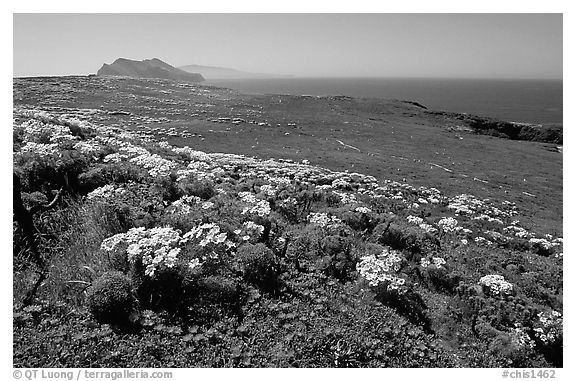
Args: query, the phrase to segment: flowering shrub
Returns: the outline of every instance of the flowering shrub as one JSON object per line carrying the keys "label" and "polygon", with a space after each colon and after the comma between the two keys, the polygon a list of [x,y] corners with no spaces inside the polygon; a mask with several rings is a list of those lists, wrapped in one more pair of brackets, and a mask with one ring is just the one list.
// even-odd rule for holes
{"label": "flowering shrub", "polygon": [[555,242],[551,242],[545,238],[530,238],[529,243],[531,246],[533,251],[540,255],[549,256],[553,254],[555,250],[555,247],[559,246],[559,243]]}
{"label": "flowering shrub", "polygon": [[451,233],[457,231],[457,229],[458,221],[455,219],[451,217],[444,217],[438,222],[438,226],[445,232],[447,233]]}
{"label": "flowering shrub", "polygon": [[410,215],[406,217],[406,218],[409,223],[418,226],[426,232],[430,234],[434,234],[438,232],[438,229],[437,229],[431,225],[425,222],[423,218],[415,216]]}
{"label": "flowering shrub", "polygon": [[255,242],[260,238],[264,231],[264,226],[257,224],[252,221],[248,221],[243,223],[242,228],[234,231],[235,234],[243,241],[248,241]]}
{"label": "flowering shrub", "polygon": [[265,200],[261,200],[257,199],[255,195],[249,192],[240,192],[238,196],[239,196],[240,200],[249,206],[244,207],[241,214],[255,214],[259,216],[265,216],[269,215],[271,211],[269,202]]}
{"label": "flowering shrub", "polygon": [[171,204],[167,210],[170,214],[186,215],[190,213],[194,210],[194,206],[202,204],[202,200],[196,196],[184,196],[179,199],[175,201]]}
{"label": "flowering shrub", "polygon": [[367,214],[371,212],[372,210],[370,208],[362,206],[358,207],[353,210],[359,213],[366,214]]}
{"label": "flowering shrub", "polygon": [[512,337],[512,344],[515,349],[523,349],[525,348],[532,349],[535,347],[535,343],[529,335],[526,328],[517,323],[514,328],[510,329],[510,333]]}
{"label": "flowering shrub", "polygon": [[132,228],[126,233],[121,233],[108,238],[103,241],[101,245],[101,249],[108,252],[126,252],[128,261],[133,264],[140,261],[145,268],[144,272],[146,276],[153,277],[158,272],[169,268],[173,268],[176,264],[177,258],[181,250],[179,246],[181,239],[179,232],[169,227],[159,227],[150,229],[140,228]]}
{"label": "flowering shrub", "polygon": [[432,257],[432,259],[431,260],[427,258],[421,258],[420,262],[420,266],[424,268],[428,268],[428,267],[432,266],[438,269],[444,267],[442,266],[446,264],[446,262],[443,258],[437,257]]}
{"label": "flowering shrub", "polygon": [[173,162],[165,159],[156,154],[146,153],[130,159],[130,163],[131,162],[146,169],[151,177],[155,177],[168,176],[175,169],[177,165]]}
{"label": "flowering shrub", "polygon": [[336,229],[340,227],[342,223],[340,219],[334,216],[330,216],[325,213],[312,213],[308,216],[308,220],[310,224],[317,225],[323,228],[332,229]]}
{"label": "flowering shrub", "polygon": [[122,187],[115,188],[112,184],[108,184],[98,188],[87,194],[87,200],[104,199],[109,199],[123,194],[127,191]]}
{"label": "flowering shrub", "polygon": [[394,250],[386,248],[378,256],[372,255],[361,257],[359,262],[356,267],[357,270],[362,277],[368,281],[369,285],[375,287],[381,284],[385,284],[388,291],[392,291],[393,290],[402,293],[406,291],[405,287],[406,281],[405,279],[396,275],[400,270],[403,259],[400,253]]}
{"label": "flowering shrub", "polygon": [[535,324],[534,332],[538,340],[542,343],[546,345],[553,344],[557,341],[561,339],[563,334],[563,318],[561,313],[552,310],[552,311],[543,312],[539,312],[537,317],[538,319]]}
{"label": "flowering shrub", "polygon": [[[204,223],[193,228],[183,235],[181,243],[189,245],[194,244],[200,246],[200,254],[195,255],[195,258],[204,261],[220,259],[223,255],[227,253],[236,246],[235,243],[229,240],[226,232],[222,232],[217,224],[211,223]],[[196,259],[191,266],[195,268],[199,263]]]}
{"label": "flowering shrub", "polygon": [[485,289],[490,295],[497,296],[511,294],[513,289],[513,285],[505,280],[503,276],[499,275],[488,275],[481,277],[478,283],[485,288]]}

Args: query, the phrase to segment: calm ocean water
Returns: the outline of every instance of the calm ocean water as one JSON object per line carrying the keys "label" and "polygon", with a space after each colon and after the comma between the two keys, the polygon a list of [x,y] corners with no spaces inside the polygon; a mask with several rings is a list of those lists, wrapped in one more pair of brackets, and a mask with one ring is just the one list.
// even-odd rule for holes
{"label": "calm ocean water", "polygon": [[236,89],[244,93],[269,94],[317,95],[345,95],[357,97],[371,97],[417,101],[431,109],[466,113],[497,118],[502,120],[533,123],[562,123],[563,107],[562,80],[473,80],[451,79],[409,79],[329,78],[288,78],[283,79],[217,80],[210,81],[206,83]]}

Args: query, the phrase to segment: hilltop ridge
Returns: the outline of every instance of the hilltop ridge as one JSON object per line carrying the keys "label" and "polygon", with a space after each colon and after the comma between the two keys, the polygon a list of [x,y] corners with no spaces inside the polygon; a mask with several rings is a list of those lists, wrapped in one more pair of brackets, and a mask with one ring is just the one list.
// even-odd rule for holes
{"label": "hilltop ridge", "polygon": [[183,70],[174,67],[157,58],[147,59],[140,61],[132,60],[124,58],[118,58],[111,64],[104,64],[97,72],[97,76],[127,76],[137,78],[152,78],[169,79],[188,82],[200,82],[204,81],[204,77],[200,74],[187,72]]}

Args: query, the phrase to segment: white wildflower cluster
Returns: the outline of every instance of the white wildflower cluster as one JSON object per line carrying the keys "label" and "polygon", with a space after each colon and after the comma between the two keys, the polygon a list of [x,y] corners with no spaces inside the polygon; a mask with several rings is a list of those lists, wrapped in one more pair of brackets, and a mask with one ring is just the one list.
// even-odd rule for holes
{"label": "white wildflower cluster", "polygon": [[244,241],[248,241],[252,239],[257,239],[261,236],[264,231],[264,226],[257,224],[252,221],[248,221],[243,223],[242,228],[234,231],[235,234],[240,237],[240,239]]}
{"label": "white wildflower cluster", "polygon": [[438,226],[445,232],[449,233],[454,232],[459,230],[457,224],[458,226],[458,221],[452,217],[444,217],[438,222]]}
{"label": "white wildflower cluster", "polygon": [[529,243],[535,246],[539,246],[545,249],[546,250],[550,250],[555,247],[559,245],[559,243],[555,242],[551,242],[547,239],[543,238],[529,238]]}
{"label": "white wildflower cluster", "polygon": [[438,204],[445,198],[437,188],[427,188],[421,185],[416,191],[422,196],[417,201],[424,204]]}
{"label": "white wildflower cluster", "polygon": [[103,148],[98,142],[94,140],[89,140],[91,141],[79,141],[72,147],[76,150],[87,156],[95,155],[101,152],[102,148]]}
{"label": "white wildflower cluster", "polygon": [[110,184],[107,184],[94,190],[87,194],[87,200],[95,200],[100,199],[104,200],[119,196],[125,193],[127,191],[122,187],[117,188]]}
{"label": "white wildflower cluster", "polygon": [[276,194],[276,190],[274,187],[274,186],[268,184],[266,185],[262,185],[260,188],[260,192],[264,193],[266,196],[270,197],[274,197]]}
{"label": "white wildflower cluster", "polygon": [[499,242],[503,243],[508,241],[510,239],[509,238],[502,234],[498,232],[494,231],[489,230],[484,232],[484,234],[488,236],[493,242]]}
{"label": "white wildflower cluster", "polygon": [[491,219],[488,221],[499,223],[502,217],[511,217],[518,214],[517,208],[514,203],[507,201],[502,202],[501,206],[504,210],[494,206],[491,204],[489,199],[481,200],[476,199],[474,196],[467,194],[462,194],[449,199],[448,208],[454,210],[456,215],[471,215],[479,213],[483,216],[479,219]]}
{"label": "white wildflower cluster", "polygon": [[242,214],[256,214],[262,217],[270,214],[271,210],[270,205],[268,202],[269,201],[257,199],[255,195],[250,192],[240,192],[238,195],[242,202],[250,205],[242,209]]}
{"label": "white wildflower cluster", "polygon": [[118,151],[108,155],[104,158],[104,162],[118,163],[126,160],[147,170],[149,175],[153,177],[157,177],[168,176],[171,172],[175,171],[178,166],[175,162],[163,158],[157,154],[152,154],[144,148],[134,144],[127,140],[122,140],[123,134],[125,139],[134,139],[134,135],[125,131],[115,136],[97,136],[96,140],[101,144]]}
{"label": "white wildflower cluster", "polygon": [[106,163],[118,163],[128,159],[128,155],[122,153],[116,152],[115,153],[109,154],[104,157],[103,161]]}
{"label": "white wildflower cluster", "polygon": [[480,214],[480,215],[473,218],[473,220],[480,220],[488,222],[495,223],[502,225],[505,223],[499,218],[494,218],[485,214]]}
{"label": "white wildflower cluster", "polygon": [[281,208],[291,209],[296,207],[297,203],[297,200],[293,197],[288,197],[288,198],[277,201],[276,205]]}
{"label": "white wildflower cluster", "polygon": [[45,142],[49,140],[52,133],[51,129],[49,124],[36,119],[28,119],[19,126],[18,127],[23,130],[23,137],[25,142]]}
{"label": "white wildflower cluster", "polygon": [[110,134],[113,136],[96,135],[95,139],[99,143],[112,149],[113,150],[123,154],[125,157],[132,158],[137,156],[149,154],[148,150],[144,148],[134,144],[127,140],[122,139],[121,136],[124,134],[115,132]]}
{"label": "white wildflower cluster", "polygon": [[178,259],[178,255],[181,250],[179,246],[181,239],[179,232],[170,227],[156,227],[148,230],[142,227],[138,228],[132,228],[128,232],[115,235],[104,240],[101,245],[101,249],[110,252],[125,251],[131,264],[141,260],[145,268],[145,275],[152,277],[159,271],[174,267]]}
{"label": "white wildflower cluster", "polygon": [[364,206],[360,206],[356,208],[355,207],[355,211],[360,213],[365,214],[371,213],[372,210],[369,208]]}
{"label": "white wildflower cluster", "polygon": [[563,318],[561,313],[553,310],[549,312],[542,312],[538,313],[538,321],[535,323],[539,326],[534,329],[536,336],[539,340],[545,344],[549,344],[554,342],[562,336],[563,332]]}
{"label": "white wildflower cluster", "polygon": [[482,245],[489,246],[493,244],[493,242],[489,240],[484,237],[480,236],[474,238],[474,242],[479,245]]}
{"label": "white wildflower cluster", "polygon": [[310,224],[314,224],[324,228],[337,228],[342,225],[342,220],[334,216],[331,216],[325,213],[312,212],[308,216],[308,220]]}
{"label": "white wildflower cluster", "polygon": [[432,266],[439,269],[443,268],[443,265],[447,264],[446,263],[446,262],[443,258],[439,257],[432,257],[431,259],[424,257],[425,258],[421,258],[420,263],[421,267],[426,268]]}
{"label": "white wildflower cluster", "polygon": [[420,224],[424,223],[424,219],[420,217],[410,215],[406,217],[407,221],[412,224],[416,225],[420,225]]}
{"label": "white wildflower cluster", "polygon": [[437,229],[431,225],[426,223],[422,223],[424,224],[419,224],[418,226],[425,231],[430,234],[434,234],[438,232],[438,229]]}
{"label": "white wildflower cluster", "polygon": [[211,162],[211,160],[210,156],[206,153],[202,151],[198,151],[191,148],[187,146],[183,147],[173,147],[172,150],[174,152],[186,156],[195,161]]}
{"label": "white wildflower cluster", "polygon": [[477,210],[481,210],[484,206],[484,203],[473,196],[468,194],[463,194],[456,196],[449,199],[448,209],[453,209],[456,215],[465,215],[474,214]]}
{"label": "white wildflower cluster", "polygon": [[358,203],[358,200],[357,200],[355,195],[351,193],[347,193],[335,191],[333,191],[333,193],[340,197],[340,202],[345,205],[353,204]]}
{"label": "white wildflower cluster", "polygon": [[24,133],[23,137],[25,142],[46,143],[48,142],[56,144],[65,144],[79,139],[72,135],[69,127],[49,122],[44,122],[34,119],[30,119],[23,123],[22,126]]}
{"label": "white wildflower cluster", "polygon": [[530,337],[526,331],[526,328],[520,326],[520,324],[516,323],[515,328],[511,329],[510,333],[512,340],[512,344],[515,348],[520,349],[527,348],[531,349],[535,347],[535,342]]}
{"label": "white wildflower cluster", "polygon": [[409,215],[408,217],[407,215],[407,221],[411,224],[419,226],[419,227],[425,231],[430,234],[434,234],[438,232],[438,229],[437,229],[431,225],[425,222],[423,218],[416,216]]}
{"label": "white wildflower cluster", "polygon": [[232,241],[228,240],[226,232],[222,232],[217,224],[211,223],[204,223],[193,228],[183,236],[182,243],[186,243],[193,242],[208,250],[208,253],[202,256],[202,260],[215,259],[219,257],[221,251],[233,248],[235,245]]}
{"label": "white wildflower cluster", "polygon": [[165,159],[158,155],[154,154],[147,153],[134,157],[129,161],[148,170],[149,176],[156,177],[167,176],[178,166],[175,162]]}
{"label": "white wildflower cluster", "polygon": [[199,173],[208,172],[211,168],[211,166],[205,162],[201,161],[191,161],[187,166],[188,170],[190,170],[195,173]]}
{"label": "white wildflower cluster", "polygon": [[288,185],[292,183],[292,181],[290,178],[286,177],[272,176],[266,175],[266,180],[271,183],[273,184],[280,185]]}
{"label": "white wildflower cluster", "polygon": [[72,135],[72,134],[68,126],[53,125],[52,131],[52,135],[50,137],[50,142],[55,143],[61,145],[67,144],[76,141],[78,141],[78,137]]}
{"label": "white wildflower cluster", "polygon": [[394,275],[401,269],[402,257],[399,252],[387,248],[379,255],[369,255],[362,257],[357,264],[356,268],[360,275],[368,281],[371,286],[377,286],[383,283],[386,284],[388,292],[389,291],[395,290],[399,292],[403,292],[402,286],[405,285],[405,279]]}
{"label": "white wildflower cluster", "polygon": [[212,208],[214,205],[214,203],[209,201],[203,201],[205,202],[201,202],[201,207],[204,211],[205,210]]}
{"label": "white wildflower cluster", "polygon": [[186,195],[175,201],[169,206],[169,212],[172,214],[184,215],[188,214],[194,210],[193,206],[198,205],[202,203],[202,199],[196,196],[188,196]]}
{"label": "white wildflower cluster", "polygon": [[172,149],[172,146],[166,141],[158,141],[157,144],[160,147],[164,149]]}
{"label": "white wildflower cluster", "polygon": [[494,296],[502,295],[511,293],[513,289],[513,285],[505,280],[503,276],[499,275],[486,275],[479,279],[479,284],[488,289],[489,293]]}
{"label": "white wildflower cluster", "polygon": [[178,178],[177,181],[192,177],[200,181],[209,180],[213,180],[217,177],[222,175],[225,172],[223,168],[216,166],[208,164],[202,161],[193,161],[188,164],[187,169],[182,169],[177,171]]}
{"label": "white wildflower cluster", "polygon": [[36,155],[43,159],[47,161],[57,160],[62,156],[58,148],[58,144],[54,143],[47,144],[43,143],[27,142],[20,150],[21,153],[27,153]]}
{"label": "white wildflower cluster", "polygon": [[534,234],[521,227],[516,224],[512,224],[512,225],[506,227],[502,230],[505,232],[519,238],[529,239],[534,237]]}
{"label": "white wildflower cluster", "polygon": [[351,187],[351,183],[346,180],[341,178],[339,178],[332,181],[332,187],[338,189],[338,188],[343,189],[347,189]]}

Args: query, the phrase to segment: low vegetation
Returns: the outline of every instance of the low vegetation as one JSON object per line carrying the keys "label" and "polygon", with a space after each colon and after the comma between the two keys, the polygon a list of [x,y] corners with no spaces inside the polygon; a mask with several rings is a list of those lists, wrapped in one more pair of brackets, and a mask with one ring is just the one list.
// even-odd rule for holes
{"label": "low vegetation", "polygon": [[562,237],[532,231],[519,222],[519,208],[512,202],[477,198],[470,194],[445,195],[437,189],[348,172],[337,172],[302,163],[257,159],[241,155],[201,152],[119,127],[94,124],[90,112],[79,118],[54,110],[16,106],[13,125],[15,196],[14,246],[14,367],[233,367],[562,367]]}

